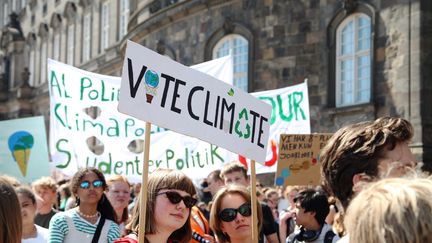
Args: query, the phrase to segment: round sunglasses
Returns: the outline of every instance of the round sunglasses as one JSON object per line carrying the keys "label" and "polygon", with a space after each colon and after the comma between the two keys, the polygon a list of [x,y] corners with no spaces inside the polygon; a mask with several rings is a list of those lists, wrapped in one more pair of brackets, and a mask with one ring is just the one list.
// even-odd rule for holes
{"label": "round sunglasses", "polygon": [[237,214],[238,213],[246,217],[251,216],[251,204],[249,203],[243,203],[238,209],[230,208],[226,208],[221,211],[218,215],[221,220],[226,222],[230,222],[234,220],[236,218]]}
{"label": "round sunglasses", "polygon": [[187,208],[191,208],[197,203],[197,199],[194,198],[190,196],[182,196],[178,193],[174,191],[165,191],[167,192],[163,192],[156,194],[159,195],[165,194],[169,201],[173,204],[178,204],[179,202],[183,200],[184,203]]}
{"label": "round sunglasses", "polygon": [[86,181],[82,181],[79,186],[80,188],[85,189],[89,189],[91,184],[95,188],[99,188],[103,186],[103,182],[100,180],[96,180],[92,182]]}

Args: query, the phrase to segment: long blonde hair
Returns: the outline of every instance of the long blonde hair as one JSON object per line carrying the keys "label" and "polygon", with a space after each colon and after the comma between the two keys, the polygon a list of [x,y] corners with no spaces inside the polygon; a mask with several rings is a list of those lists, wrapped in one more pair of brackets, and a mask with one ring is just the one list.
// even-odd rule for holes
{"label": "long blonde hair", "polygon": [[[110,189],[109,190],[110,186],[114,184],[116,182],[123,182],[127,184],[130,189],[131,186],[129,182],[125,176],[121,175],[113,175],[106,180],[107,186],[107,193]],[[122,215],[120,219],[117,219],[117,223],[127,222],[129,218],[128,206],[123,209],[123,211]]]}
{"label": "long blonde hair", "polygon": [[362,191],[359,195],[355,197],[349,206],[345,218],[345,223],[351,242],[389,243],[406,242],[415,243],[432,242],[432,180],[428,179],[412,178],[392,178],[378,181]]}

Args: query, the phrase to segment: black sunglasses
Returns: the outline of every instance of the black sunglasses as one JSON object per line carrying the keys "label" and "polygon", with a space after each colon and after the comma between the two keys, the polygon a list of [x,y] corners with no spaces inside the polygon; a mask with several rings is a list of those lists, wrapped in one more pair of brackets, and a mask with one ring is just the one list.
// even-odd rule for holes
{"label": "black sunglasses", "polygon": [[221,220],[226,222],[230,222],[234,220],[236,218],[237,214],[237,212],[246,217],[251,216],[251,207],[250,203],[245,203],[238,208],[239,209],[230,208],[226,208],[221,211],[218,215]]}
{"label": "black sunglasses", "polygon": [[165,191],[167,192],[163,192],[156,194],[159,195],[165,194],[170,202],[173,204],[177,204],[181,201],[183,200],[184,203],[187,208],[191,208],[197,203],[197,199],[194,198],[190,196],[182,196],[178,193],[174,191]]}
{"label": "black sunglasses", "polygon": [[82,181],[79,186],[80,188],[85,189],[89,189],[91,184],[95,188],[99,188],[103,186],[103,182],[100,180],[96,180],[92,182],[86,181]]}

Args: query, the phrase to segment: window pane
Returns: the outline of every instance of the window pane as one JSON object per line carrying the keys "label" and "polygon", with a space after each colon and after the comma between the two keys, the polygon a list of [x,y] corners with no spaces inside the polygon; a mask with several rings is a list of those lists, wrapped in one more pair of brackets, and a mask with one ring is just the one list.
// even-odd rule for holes
{"label": "window pane", "polygon": [[3,26],[4,26],[8,23],[9,19],[8,12],[8,3],[6,3],[4,4],[3,13]]}
{"label": "window pane", "polygon": [[369,63],[370,61],[370,56],[368,55],[366,56],[361,56],[357,58],[357,67],[358,79],[370,78],[370,65]]}
{"label": "window pane", "polygon": [[55,34],[54,39],[54,44],[53,46],[54,50],[54,54],[53,58],[58,61],[60,60],[60,34]]}
{"label": "window pane", "polygon": [[101,26],[102,30],[101,37],[101,45],[102,49],[106,49],[108,47],[109,43],[109,7],[108,2],[104,2],[102,6],[102,21]]}
{"label": "window pane", "polygon": [[68,45],[67,60],[67,64],[72,65],[74,65],[74,25],[69,25],[68,28]]}
{"label": "window pane", "polygon": [[120,33],[120,37],[122,37],[126,35],[127,33],[127,29],[129,14],[129,0],[121,0],[120,3],[120,30],[119,28]]}
{"label": "window pane", "polygon": [[358,17],[358,35],[357,46],[358,46],[357,50],[359,51],[366,50],[370,48],[370,44],[371,38],[370,40],[371,34],[370,36],[371,32],[370,20],[364,17],[360,17],[359,19]]}
{"label": "window pane", "polygon": [[243,37],[239,35],[229,35],[220,40],[215,47],[214,54],[215,52],[214,58],[219,58],[231,54],[233,58],[233,85],[247,92],[248,92],[248,44],[247,40]]}
{"label": "window pane", "polygon": [[29,79],[29,83],[31,86],[35,86],[34,81],[34,74],[35,66],[34,68],[35,62],[35,51],[33,50],[30,51],[29,60],[29,73],[30,71]]}
{"label": "window pane", "polygon": [[91,55],[90,56],[90,51],[91,33],[91,16],[89,13],[84,16],[83,31],[83,60],[84,62],[89,60]]}
{"label": "window pane", "polygon": [[341,49],[341,55],[350,54],[353,52],[353,41],[354,37],[353,24],[354,26],[353,21],[352,21],[347,24],[347,26],[342,30]]}
{"label": "window pane", "polygon": [[363,14],[354,14],[344,21],[342,25],[338,28],[336,40],[339,50],[336,57],[336,73],[336,100],[337,106],[342,106],[368,102],[370,101],[371,79],[371,23],[370,18]]}
{"label": "window pane", "polygon": [[41,49],[41,78],[40,82],[41,84],[46,82],[46,77],[47,71],[46,67],[47,61],[47,52],[46,43],[43,43]]}

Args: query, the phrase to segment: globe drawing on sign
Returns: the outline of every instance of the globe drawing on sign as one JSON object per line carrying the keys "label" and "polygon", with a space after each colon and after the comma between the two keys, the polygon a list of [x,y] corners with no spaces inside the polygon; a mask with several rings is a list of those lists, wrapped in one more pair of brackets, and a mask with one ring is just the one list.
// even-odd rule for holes
{"label": "globe drawing on sign", "polygon": [[159,77],[157,73],[151,70],[148,70],[145,75],[145,78],[146,84],[150,86],[151,87],[156,88],[158,86],[159,82]]}
{"label": "globe drawing on sign", "polygon": [[157,88],[159,84],[159,78],[158,74],[154,71],[150,70],[147,70],[146,74],[145,72],[146,93],[146,99],[148,103],[151,103],[153,98],[157,93]]}

